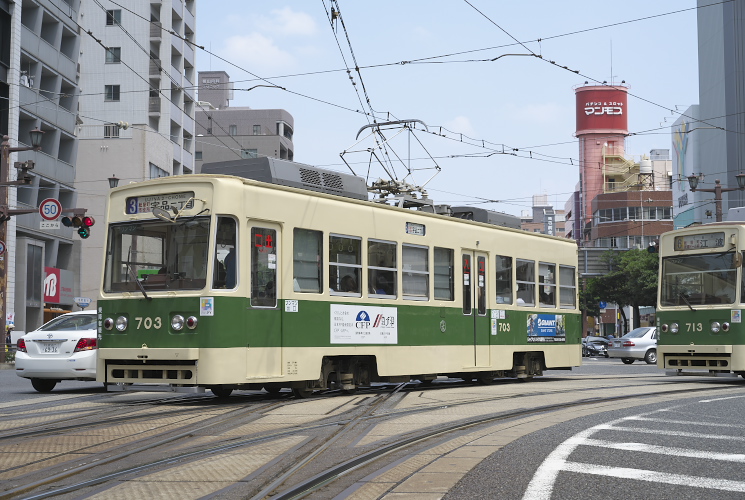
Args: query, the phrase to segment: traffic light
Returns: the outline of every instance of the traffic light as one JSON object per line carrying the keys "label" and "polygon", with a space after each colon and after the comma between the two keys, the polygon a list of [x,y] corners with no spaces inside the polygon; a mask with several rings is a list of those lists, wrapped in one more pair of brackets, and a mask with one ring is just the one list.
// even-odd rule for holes
{"label": "traffic light", "polygon": [[79,234],[81,238],[85,239],[89,237],[91,230],[90,228],[95,224],[95,220],[91,217],[87,216],[83,216],[81,220],[81,226],[78,230],[78,234]]}
{"label": "traffic light", "polygon": [[85,239],[89,237],[91,232],[91,228],[95,223],[94,218],[87,216],[80,217],[76,215],[72,217],[66,216],[62,217],[61,222],[66,227],[73,227],[78,228],[78,233],[81,238]]}

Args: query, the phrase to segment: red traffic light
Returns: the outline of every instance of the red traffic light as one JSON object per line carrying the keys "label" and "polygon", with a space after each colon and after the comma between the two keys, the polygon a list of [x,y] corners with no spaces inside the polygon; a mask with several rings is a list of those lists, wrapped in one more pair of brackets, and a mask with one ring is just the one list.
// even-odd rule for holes
{"label": "red traffic light", "polygon": [[82,218],[82,225],[85,227],[90,227],[94,225],[96,223],[95,222],[94,218],[87,216],[86,216]]}

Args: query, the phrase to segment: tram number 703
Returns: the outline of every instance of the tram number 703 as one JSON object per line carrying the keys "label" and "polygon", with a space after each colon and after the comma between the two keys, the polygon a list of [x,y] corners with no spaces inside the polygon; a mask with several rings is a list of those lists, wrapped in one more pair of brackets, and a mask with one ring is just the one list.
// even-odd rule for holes
{"label": "tram number 703", "polygon": [[686,331],[689,332],[699,332],[703,331],[703,324],[701,323],[686,323]]}
{"label": "tram number 703", "polygon": [[136,317],[134,318],[137,323],[136,329],[140,329],[143,328],[148,330],[154,328],[159,330],[162,326],[162,322],[160,317],[150,318],[152,317]]}

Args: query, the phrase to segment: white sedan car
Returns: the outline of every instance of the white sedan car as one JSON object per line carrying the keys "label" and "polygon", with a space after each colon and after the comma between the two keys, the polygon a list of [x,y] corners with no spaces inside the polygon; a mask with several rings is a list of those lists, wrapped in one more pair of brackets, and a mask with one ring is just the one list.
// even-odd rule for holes
{"label": "white sedan car", "polygon": [[15,369],[18,376],[31,379],[32,386],[39,392],[50,392],[60,380],[73,380],[96,381],[97,335],[97,317],[95,311],[80,311],[59,316],[43,325],[37,330],[27,333],[18,340],[15,362]]}

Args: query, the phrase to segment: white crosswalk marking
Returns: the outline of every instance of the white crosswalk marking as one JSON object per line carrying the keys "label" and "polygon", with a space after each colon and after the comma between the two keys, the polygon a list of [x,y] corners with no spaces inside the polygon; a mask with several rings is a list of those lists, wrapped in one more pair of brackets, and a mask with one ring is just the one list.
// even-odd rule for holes
{"label": "white crosswalk marking", "polygon": [[656,422],[668,425],[693,425],[705,427],[733,427],[727,424],[658,419],[650,416],[671,409],[665,409],[623,418],[587,429],[574,435],[556,447],[538,468],[524,494],[523,500],[550,500],[559,472],[570,472],[641,481],[734,492],[745,492],[745,482],[732,480],[675,474],[639,469],[608,466],[569,461],[568,457],[580,446],[588,446],[630,452],[636,452],[699,459],[709,461],[715,460],[727,462],[745,463],[745,454],[704,451],[685,448],[660,446],[635,442],[618,442],[591,438],[595,434],[601,431],[605,437],[608,432],[626,432],[710,440],[745,441],[745,436],[721,435],[658,429],[636,428],[628,426],[634,422]]}

